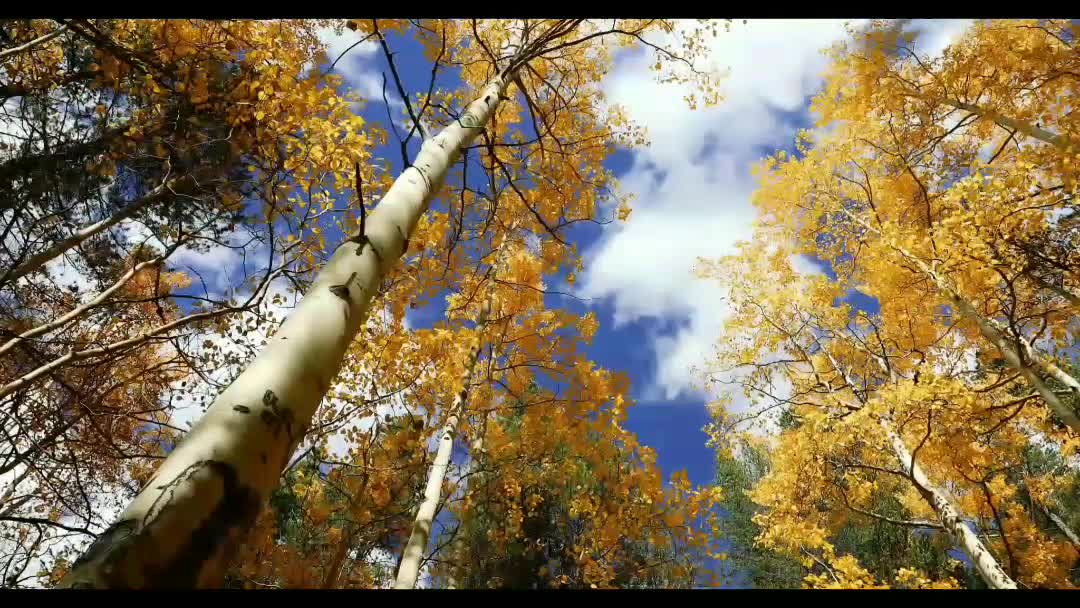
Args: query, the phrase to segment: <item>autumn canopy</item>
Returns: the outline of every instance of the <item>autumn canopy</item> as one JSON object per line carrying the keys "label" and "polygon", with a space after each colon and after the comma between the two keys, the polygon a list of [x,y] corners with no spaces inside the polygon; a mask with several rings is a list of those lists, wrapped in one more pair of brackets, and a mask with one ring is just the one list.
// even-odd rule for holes
{"label": "autumn canopy", "polygon": [[590,19],[213,20],[9,19],[0,22],[0,581],[6,588],[693,588],[707,586],[882,588],[1071,588],[1080,583],[1080,371],[1078,357],[1080,123],[1072,105],[1080,80],[1076,25],[1060,20],[977,20],[931,55],[905,20],[853,22],[820,60],[828,67],[806,110],[815,122],[755,164],[754,223],[727,256],[703,252],[693,268],[642,241],[635,252],[723,294],[714,346],[697,354],[694,395],[707,395],[709,425],[692,440],[707,444],[713,478],[703,482],[660,465],[664,452],[640,441],[633,422],[642,391],[638,370],[605,364],[604,352],[657,348],[655,344],[613,344],[622,320],[580,286],[601,237],[666,219],[623,186],[620,156],[650,149],[649,124],[609,97],[614,79],[633,67],[665,94],[665,115],[725,112],[724,39],[754,24],[724,20]]}

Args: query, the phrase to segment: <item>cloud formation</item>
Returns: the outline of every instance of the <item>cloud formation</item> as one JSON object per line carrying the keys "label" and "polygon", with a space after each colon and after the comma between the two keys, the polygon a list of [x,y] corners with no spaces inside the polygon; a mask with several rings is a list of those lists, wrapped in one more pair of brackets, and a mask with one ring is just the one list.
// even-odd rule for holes
{"label": "cloud formation", "polygon": [[[823,49],[849,37],[843,20],[765,20],[736,25],[713,40],[708,59],[716,66],[730,70],[722,86],[725,98],[720,107],[688,112],[679,86],[658,84],[645,66],[653,59],[644,53],[623,57],[602,85],[608,101],[623,106],[632,120],[647,128],[651,146],[634,152],[631,168],[621,178],[621,189],[636,196],[631,221],[607,231],[586,253],[587,268],[581,279],[582,296],[608,299],[614,307],[616,325],[651,318],[678,322],[674,335],[653,335],[657,367],[639,399],[644,401],[667,400],[700,393],[690,367],[706,359],[728,313],[722,286],[694,278],[693,269],[698,257],[717,257],[733,252],[737,241],[750,238],[755,211],[749,199],[756,186],[750,172],[754,163],[777,148],[790,147],[798,130],[812,125],[808,101],[822,87],[827,58]],[[969,25],[968,21],[911,21],[905,28],[919,32],[919,53],[937,54]],[[796,261],[796,268],[807,271],[815,269],[807,261]]]}

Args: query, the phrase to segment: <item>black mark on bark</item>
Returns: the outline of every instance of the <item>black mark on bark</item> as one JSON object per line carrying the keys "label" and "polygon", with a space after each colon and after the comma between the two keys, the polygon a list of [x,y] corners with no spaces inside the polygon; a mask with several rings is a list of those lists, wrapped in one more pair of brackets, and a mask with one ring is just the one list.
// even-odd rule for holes
{"label": "black mark on bark", "polygon": [[294,415],[291,409],[283,406],[279,406],[279,400],[275,393],[271,390],[267,389],[263,397],[263,404],[267,407],[259,414],[262,421],[272,428],[275,438],[279,436],[283,429],[292,443],[294,435]]}
{"label": "black mark on bark", "polygon": [[[61,584],[74,588],[128,588],[137,587],[160,588],[192,588],[200,584],[206,566],[230,547],[228,543],[252,525],[262,503],[258,493],[242,483],[234,467],[227,463],[214,460],[203,460],[192,464],[168,483],[157,488],[164,490],[151,506],[141,523],[131,518],[118,521],[102,534],[74,564],[71,572]],[[175,489],[200,471],[207,471],[219,479],[222,485],[222,494],[214,507],[169,560],[158,560],[159,541],[151,536],[156,523],[174,508],[182,505],[174,504]]]}

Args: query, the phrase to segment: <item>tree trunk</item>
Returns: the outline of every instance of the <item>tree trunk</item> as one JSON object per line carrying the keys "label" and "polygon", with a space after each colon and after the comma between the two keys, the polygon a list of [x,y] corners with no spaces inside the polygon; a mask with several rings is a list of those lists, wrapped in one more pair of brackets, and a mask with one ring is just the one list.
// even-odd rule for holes
{"label": "tree trunk", "polygon": [[[482,349],[482,337],[478,335],[468,354],[461,384],[462,388],[455,396],[449,411],[449,416],[442,430],[436,456],[429,473],[423,500],[419,506],[409,539],[403,551],[403,556],[398,570],[394,589],[414,589],[419,573],[420,563],[429,540],[434,518],[441,498],[442,485],[448,468],[458,424],[468,399],[472,377]],[[487,298],[477,323],[478,331],[486,321],[491,309],[494,292],[493,287]]]}
{"label": "tree trunk", "polygon": [[[27,467],[13,479],[8,487],[0,498],[0,508],[4,507],[14,494],[19,484],[28,476],[31,471],[31,467]],[[6,514],[7,510],[0,510],[0,515]]]}
{"label": "tree trunk", "polygon": [[20,53],[31,49],[35,46],[42,44],[58,36],[68,29],[67,25],[62,25],[52,31],[36,38],[21,45],[0,51],[0,60],[4,60]]}
{"label": "tree trunk", "polygon": [[[466,469],[465,475],[467,482],[471,475],[475,466],[476,460],[481,454],[483,449],[483,431],[481,435],[475,439],[470,447],[470,459]],[[459,520],[459,527],[451,546],[451,555],[458,556],[463,552],[465,542],[462,536],[461,523]],[[447,589],[457,589],[459,585],[458,571],[463,569],[462,564],[458,563],[451,566],[447,585]]]}
{"label": "tree trunk", "polygon": [[[982,335],[1001,352],[1009,366],[1021,374],[1030,385],[1066,425],[1075,430],[1080,431],[1080,418],[1067,404],[1063,403],[1059,397],[1030,364],[1025,362],[1022,354],[1015,349],[1012,342],[995,321],[982,315],[954,290],[934,275],[934,279],[957,308],[962,316],[976,323]],[[1044,372],[1065,384],[1073,393],[1080,393],[1080,387],[1074,379],[1033,349],[1026,339],[1019,337],[1016,341],[1028,359]]]}
{"label": "tree trunk", "polygon": [[1070,541],[1079,552],[1080,550],[1080,538],[1075,531],[1073,531],[1063,519],[1055,513],[1047,506],[1036,503],[1043,512]]}
{"label": "tree trunk", "polygon": [[[104,151],[113,140],[122,137],[131,127],[130,122],[106,129],[98,138],[88,141],[62,144],[58,150],[19,156],[0,163],[0,186],[9,185],[4,183],[14,180],[17,176],[29,173],[55,172],[60,164],[80,159],[88,155]],[[0,89],[0,94],[7,96],[19,96],[35,92],[29,89],[15,85],[2,85]],[[60,86],[84,79],[93,79],[94,72],[76,72],[60,81],[56,86]],[[0,210],[12,206],[10,201],[0,199]]]}
{"label": "tree trunk", "polygon": [[1033,282],[1042,287],[1057,294],[1067,301],[1073,309],[1080,311],[1080,297],[1070,291],[1066,288],[1055,285],[1049,281],[1030,272],[1029,276]]}
{"label": "tree trunk", "polygon": [[[1016,584],[1005,572],[979,539],[961,519],[958,511],[951,503],[944,491],[934,485],[916,462],[904,443],[902,437],[895,431],[892,421],[882,417],[878,422],[884,431],[894,454],[916,488],[935,512],[944,527],[973,562],[979,575],[992,589],[1017,589]],[[822,349],[834,369],[840,373],[849,387],[857,386],[829,352]],[[884,361],[877,359],[883,370],[893,376],[891,371]],[[855,393],[856,398],[865,406],[866,398]]]}
{"label": "tree trunk", "polygon": [[513,75],[503,71],[487,84],[460,119],[424,143],[414,165],[404,170],[366,221],[366,234],[356,234],[337,248],[297,307],[246,370],[220,395],[119,518],[74,565],[61,587],[210,587],[220,585],[224,560],[250,528],[338,371],[346,351],[363,324],[382,279],[408,247],[408,239],[454,162],[490,119]]}
{"label": "tree trunk", "polygon": [[123,209],[105,219],[86,226],[19,264],[0,277],[0,284],[17,280],[22,277],[37,270],[53,259],[100,233],[135,215],[153,204],[159,203],[178,194],[193,191],[199,182],[191,175],[167,180],[145,196],[129,204]]}
{"label": "tree trunk", "polygon": [[969,112],[992,121],[1006,129],[1026,135],[1067,151],[1071,148],[1074,152],[1080,148],[1080,142],[1067,136],[1056,134],[1031,124],[1004,116],[997,112],[977,105],[947,99],[943,102],[949,106]]}
{"label": "tree trunk", "polygon": [[352,543],[353,537],[353,531],[349,525],[350,530],[343,530],[343,535],[337,547],[320,587],[322,589],[331,589],[336,588],[341,569]]}
{"label": "tree trunk", "polygon": [[[989,341],[1001,352],[1009,366],[1022,375],[1032,388],[1037,391],[1051,409],[1069,427],[1080,432],[1080,416],[1061,400],[1040,376],[1038,370],[1064,384],[1074,395],[1080,396],[1080,382],[1062,370],[1054,363],[1035,350],[1025,338],[1017,337],[1015,341],[1021,351],[1013,347],[1013,343],[999,323],[981,314],[943,277],[921,259],[900,246],[888,244],[915,265],[934,285],[941,295],[957,308],[961,316],[975,323],[983,337]],[[847,215],[862,226],[880,235],[879,231],[845,209]],[[1025,356],[1030,363],[1024,361]]]}
{"label": "tree trunk", "polygon": [[972,561],[980,576],[988,586],[994,589],[1017,589],[1016,583],[1005,572],[980,540],[962,520],[959,513],[942,490],[934,485],[914,460],[900,436],[893,429],[891,423],[885,420],[879,422],[886,432],[894,453],[919,491],[937,514],[941,522]]}
{"label": "tree trunk", "polygon": [[111,286],[92,299],[83,304],[76,307],[67,313],[51,321],[21,333],[0,346],[0,355],[6,353],[19,343],[23,341],[54,330],[62,326],[103,302],[111,295],[121,288],[141,270],[162,262],[165,256],[159,256],[136,264],[123,275]]}

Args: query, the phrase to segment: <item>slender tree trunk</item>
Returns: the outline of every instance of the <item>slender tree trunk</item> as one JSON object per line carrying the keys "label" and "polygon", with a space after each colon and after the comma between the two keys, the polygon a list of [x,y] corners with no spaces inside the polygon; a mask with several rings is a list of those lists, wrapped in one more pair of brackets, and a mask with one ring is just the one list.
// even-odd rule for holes
{"label": "slender tree trunk", "polygon": [[[465,475],[468,481],[475,467],[476,460],[482,452],[483,446],[483,433],[470,445],[470,460],[467,466]],[[452,565],[448,579],[447,589],[457,589],[459,585],[458,571],[463,571],[464,567],[460,563]],[[462,553],[465,543],[459,523],[459,528],[454,539],[452,544],[451,555],[458,556]]]}
{"label": "slender tree trunk", "polygon": [[37,38],[18,46],[6,49],[0,51],[0,60],[4,60],[15,55],[33,48],[33,47],[46,42],[58,36],[68,29],[67,25],[62,25],[52,31]]}
{"label": "slender tree trunk", "polygon": [[1049,281],[1032,273],[1027,273],[1032,281],[1043,288],[1053,292],[1060,296],[1068,302],[1073,309],[1080,310],[1080,297],[1070,291],[1066,288],[1055,285]]}
{"label": "slender tree trunk", "polygon": [[366,234],[355,234],[339,247],[319,274],[301,302],[246,370],[220,395],[119,518],[74,565],[61,587],[204,587],[220,585],[222,565],[237,542],[243,539],[280,475],[342,363],[344,354],[361,328],[381,280],[408,247],[408,239],[452,165],[492,116],[514,74],[502,71],[484,88],[460,118],[424,144],[413,165],[405,170],[366,220]]}
{"label": "slender tree trunk", "polygon": [[[943,490],[934,485],[918,464],[889,419],[881,417],[878,422],[884,431],[894,454],[916,488],[935,512],[943,526],[960,546],[973,562],[979,575],[992,589],[1016,589],[1016,583],[1008,576],[985,546],[962,520],[958,511],[952,504]],[[834,369],[840,373],[849,387],[857,386],[829,352],[822,349]],[[893,374],[883,360],[877,359],[885,373]],[[866,399],[855,392],[856,398],[865,406]]]}
{"label": "slender tree trunk", "polygon": [[1048,506],[1033,501],[1055,525],[1070,541],[1079,552],[1080,550],[1080,538],[1075,531],[1073,531],[1063,519],[1051,510]]}
{"label": "slender tree trunk", "polygon": [[969,112],[993,121],[1004,128],[1029,136],[1064,150],[1075,149],[1080,149],[1080,142],[1065,135],[1059,135],[1025,122],[1007,117],[993,110],[976,105],[953,100],[945,99],[944,103],[949,106]]}
{"label": "slender tree trunk", "polygon": [[[33,172],[53,172],[62,163],[85,157],[87,155],[105,150],[111,141],[120,137],[131,128],[131,124],[126,123],[108,129],[96,139],[75,143],[62,144],[58,150],[34,154],[23,155],[0,163],[0,186],[20,175]],[[88,80],[94,77],[93,72],[76,72],[62,79],[56,86],[60,86],[84,79]],[[4,95],[17,96],[28,94],[34,91],[15,85],[4,85],[0,89]],[[0,209],[10,206],[10,201],[0,200]]]}
{"label": "slender tree trunk", "polygon": [[932,506],[942,524],[973,562],[976,570],[989,587],[996,589],[1016,589],[1017,585],[1006,573],[980,540],[962,520],[959,513],[949,500],[944,491],[934,485],[915,461],[900,436],[894,430],[891,423],[881,419],[880,424],[886,432],[894,453],[926,501]]}
{"label": "slender tree trunk", "polygon": [[341,569],[352,543],[354,532],[350,526],[349,530],[345,531],[336,549],[320,587],[322,589],[331,589],[336,588]]}
{"label": "slender tree trunk", "polygon": [[194,177],[189,175],[169,180],[163,183],[143,197],[129,204],[123,209],[107,218],[81,228],[70,236],[55,243],[43,251],[33,256],[11,269],[0,278],[0,283],[15,281],[24,276],[39,269],[48,262],[96,235],[139,213],[150,206],[175,196],[177,192],[191,192],[198,183]]}
{"label": "slender tree trunk", "polygon": [[1037,372],[1041,371],[1065,384],[1075,394],[1080,394],[1080,385],[1077,381],[1035,350],[1026,339],[1019,337],[1015,341],[1023,351],[1018,351],[997,322],[982,315],[936,274],[927,269],[934,281],[956,307],[962,316],[976,323],[982,335],[1001,352],[1009,366],[1021,374],[1032,388],[1037,391],[1046,403],[1064,423],[1074,430],[1080,431],[1080,417],[1065,403],[1059,397]]}
{"label": "slender tree trunk", "polygon": [[[1071,393],[1080,397],[1080,382],[1062,370],[1052,361],[1041,354],[1022,336],[1016,337],[1015,343],[1020,349],[1014,348],[1014,342],[998,322],[981,314],[942,276],[920,258],[900,246],[889,245],[914,264],[935,286],[939,292],[957,309],[961,316],[975,323],[981,334],[1001,352],[1009,366],[1023,376],[1028,383],[1067,426],[1080,432],[1080,416],[1063,402],[1040,375],[1040,371],[1064,384]],[[876,233],[880,232],[845,209],[847,215],[862,226]]]}
{"label": "slender tree trunk", "polygon": [[[0,498],[0,508],[4,507],[6,503],[10,500],[16,490],[18,485],[28,476],[31,470],[31,467],[27,467],[11,481],[9,486]],[[0,515],[7,514],[7,509],[0,511]]]}
{"label": "slender tree trunk", "polygon": [[[442,485],[449,465],[454,442],[454,437],[462,414],[467,402],[474,371],[482,349],[482,337],[478,335],[468,354],[461,384],[462,388],[455,396],[449,411],[449,416],[442,430],[435,458],[429,473],[423,499],[418,509],[409,539],[403,551],[403,556],[398,570],[394,589],[411,589],[415,587],[419,573],[420,563],[429,540],[434,518],[441,498]],[[484,305],[477,324],[478,329],[485,323],[491,309],[494,289],[491,289]]]}
{"label": "slender tree trunk", "polygon": [[58,328],[81,315],[91,308],[100,304],[124,285],[141,270],[161,262],[163,257],[159,256],[135,265],[124,274],[111,286],[103,291],[97,296],[54,320],[26,331],[11,339],[0,347],[0,356],[5,353],[21,342]]}

